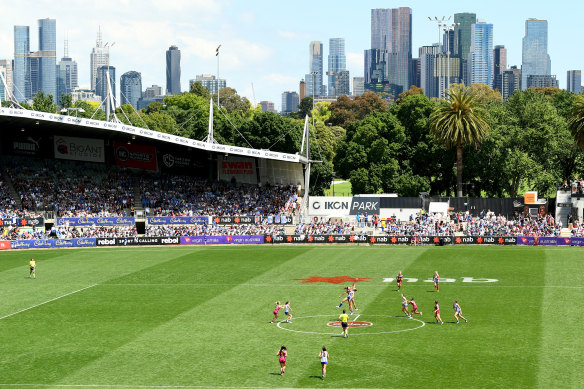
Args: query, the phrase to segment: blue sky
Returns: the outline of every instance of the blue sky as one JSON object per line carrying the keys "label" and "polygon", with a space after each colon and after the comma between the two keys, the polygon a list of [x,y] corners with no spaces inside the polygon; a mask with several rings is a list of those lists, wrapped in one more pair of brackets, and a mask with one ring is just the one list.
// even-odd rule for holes
{"label": "blue sky", "polygon": [[215,0],[81,0],[64,3],[45,0],[0,0],[0,59],[13,58],[13,25],[27,25],[31,26],[31,50],[38,50],[37,19],[50,17],[57,20],[57,58],[63,57],[63,41],[68,33],[70,55],[78,62],[80,85],[89,85],[89,54],[95,43],[98,28],[101,24],[104,42],[115,42],[110,53],[110,64],[116,67],[117,77],[127,71],[134,70],[142,73],[143,88],[155,84],[165,87],[165,52],[170,45],[177,45],[181,51],[182,89],[188,89],[188,81],[198,74],[217,72],[215,49],[221,43],[220,76],[227,79],[227,84],[252,101],[271,100],[280,109],[282,91],[298,89],[298,83],[308,71],[308,47],[311,40],[322,40],[325,50],[325,72],[329,38],[345,38],[348,69],[352,77],[363,75],[363,50],[370,47],[370,14],[372,8],[392,8],[404,6],[413,8],[413,55],[417,56],[418,47],[437,42],[437,26],[428,20],[427,16],[449,16],[459,12],[475,12],[478,18],[494,24],[494,45],[503,44],[508,48],[508,65],[521,65],[521,45],[526,18],[548,19],[549,25],[549,51],[552,62],[552,74],[556,74],[563,88],[566,83],[566,70],[584,68],[584,52],[581,48],[581,29],[584,4],[575,1],[553,2],[537,0],[526,2],[493,0],[486,2],[437,1],[417,0],[399,2],[387,1],[347,1],[325,2],[300,0],[296,2]]}

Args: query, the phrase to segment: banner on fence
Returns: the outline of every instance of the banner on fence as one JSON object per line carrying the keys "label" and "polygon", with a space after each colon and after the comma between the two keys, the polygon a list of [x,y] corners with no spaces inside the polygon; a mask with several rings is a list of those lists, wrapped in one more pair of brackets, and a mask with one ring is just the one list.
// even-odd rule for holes
{"label": "banner on fence", "polygon": [[10,242],[12,250],[13,249],[47,248],[75,247],[92,247],[96,245],[96,238],[75,238],[73,239],[41,239],[19,240],[14,241]]}
{"label": "banner on fence", "polygon": [[186,225],[205,224],[209,224],[209,216],[176,216],[174,217],[147,217],[147,224],[152,225]]}
{"label": "banner on fence", "polygon": [[7,250],[11,249],[11,242],[9,241],[0,241],[0,250]]}
{"label": "banner on fence", "polygon": [[77,218],[57,218],[56,224],[59,226],[67,225],[72,226],[90,226],[94,225],[98,226],[111,225],[134,225],[135,221],[134,217],[79,217]]}
{"label": "banner on fence", "polygon": [[25,227],[42,226],[44,229],[44,218],[40,217],[35,218],[6,218],[0,219],[0,226],[10,226],[8,227],[16,226]]}
{"label": "banner on fence", "polygon": [[293,216],[282,216],[278,215],[274,216],[262,216],[258,215],[256,216],[216,216],[212,217],[213,223],[219,225],[246,224],[293,224]]}
{"label": "banner on fence", "polygon": [[237,236],[200,236],[180,237],[180,244],[191,245],[221,244],[260,244],[264,243],[264,235],[245,235]]}

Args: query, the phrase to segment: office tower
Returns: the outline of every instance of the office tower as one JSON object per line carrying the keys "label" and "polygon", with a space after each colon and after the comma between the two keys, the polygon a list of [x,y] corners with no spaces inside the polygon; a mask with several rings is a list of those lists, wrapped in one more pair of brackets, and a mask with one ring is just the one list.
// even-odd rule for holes
{"label": "office tower", "polygon": [[78,69],[76,61],[69,57],[68,41],[65,39],[64,48],[64,55],[61,60],[57,64],[57,100],[61,105],[61,98],[63,94],[71,94],[74,89],[78,87]]}
{"label": "office tower", "polygon": [[421,75],[421,63],[419,58],[413,58],[411,64],[411,86],[421,87],[420,83]]}
{"label": "office tower", "polygon": [[326,94],[323,88],[323,44],[319,41],[312,41],[309,46],[309,73],[305,75],[305,78],[307,90],[307,96],[322,96]]}
{"label": "office tower", "polygon": [[504,100],[506,100],[517,90],[521,90],[521,70],[516,67],[518,66],[513,66],[509,69],[503,71],[502,78],[501,90],[500,91]]}
{"label": "office tower", "polygon": [[[567,83],[566,90],[573,93],[580,94],[581,92],[581,70],[571,70],[567,71]],[[0,61],[0,65],[1,67],[1,63]]]}
{"label": "office tower", "polygon": [[281,115],[286,116],[293,112],[298,112],[299,98],[298,94],[293,91],[287,91],[282,93],[282,106]]}
{"label": "office tower", "polygon": [[526,89],[531,87],[538,88],[543,88],[550,87],[557,88],[559,87],[559,83],[555,75],[527,75],[527,85]]}
{"label": "office tower", "polygon": [[39,88],[47,95],[52,95],[55,102],[58,101],[57,93],[56,56],[56,20],[47,18],[38,20],[39,28],[39,53],[38,57],[39,65]]}
{"label": "office tower", "polygon": [[350,75],[348,70],[343,70],[336,72],[334,79],[334,90],[335,94],[328,96],[335,96],[350,95]]}
{"label": "office tower", "polygon": [[419,48],[420,75],[420,87],[425,90],[423,91],[428,98],[439,97],[438,81],[437,60],[437,54],[441,51],[437,43],[431,46],[423,46]]}
{"label": "office tower", "polygon": [[337,91],[336,86],[337,83],[336,78],[338,72],[346,71],[345,38],[331,38],[329,41],[328,72],[327,70],[328,79],[328,96],[339,96],[345,94],[349,94],[347,91],[349,90],[347,78],[347,89],[342,91]]}
{"label": "office tower", "polygon": [[507,68],[507,49],[502,45],[496,45],[493,51],[493,70],[494,74],[493,83],[493,89],[498,89],[496,90],[502,91],[502,77],[503,73]]}
{"label": "office tower", "polygon": [[353,96],[359,96],[363,95],[364,91],[364,77],[353,77]]}
{"label": "office tower", "polygon": [[32,99],[30,68],[30,45],[29,26],[14,26],[14,57],[13,80],[13,93],[16,99],[20,102]]}
{"label": "office tower", "polygon": [[134,108],[138,108],[138,101],[142,96],[142,88],[141,73],[134,71],[128,71],[121,76],[120,81],[120,95],[121,105],[128,104],[132,105]]}
{"label": "office tower", "polygon": [[455,34],[453,29],[449,29],[444,31],[443,35],[442,46],[442,53],[446,53],[450,52],[450,55],[453,56],[455,55],[454,50],[454,43],[455,39],[454,38]]}
{"label": "office tower", "polygon": [[202,75],[197,75],[195,79],[189,81],[189,87],[196,82],[201,82],[202,86],[208,89],[211,95],[217,94],[217,91],[226,87],[226,79],[217,79],[216,76],[209,74],[200,74]]}
{"label": "office tower", "polygon": [[177,46],[172,45],[166,52],[166,94],[169,95],[180,94],[181,92],[180,77],[181,73],[180,62],[181,53]]}
{"label": "office tower", "polygon": [[371,50],[365,50],[365,87],[372,90],[380,88],[372,85],[376,81],[396,97],[402,92],[409,89],[411,76],[412,42],[412,10],[408,6],[392,9],[371,9]]}
{"label": "office tower", "polygon": [[271,101],[260,101],[259,105],[260,104],[262,112],[276,112],[275,109],[274,103]]}
{"label": "office tower", "polygon": [[12,60],[0,60],[0,72],[4,78],[5,84],[0,81],[0,101],[5,101],[8,96],[13,90],[13,79]]}
{"label": "office tower", "polygon": [[454,28],[454,53],[460,60],[460,73],[465,84],[470,84],[470,75],[468,63],[468,58],[470,53],[471,39],[471,26],[477,22],[476,15],[475,13],[458,13],[454,15],[455,30]]}
{"label": "office tower", "polygon": [[301,80],[299,84],[299,97],[300,101],[304,99],[305,96],[306,98],[306,84],[304,80]]}
{"label": "office tower", "polygon": [[158,97],[162,95],[162,87],[157,85],[153,85],[151,86],[146,88],[142,96],[143,97],[148,99],[152,99]]}
{"label": "office tower", "polygon": [[93,48],[90,57],[90,87],[97,95],[101,95],[97,89],[98,69],[103,66],[109,66],[109,46],[103,44],[101,31],[99,28],[96,43],[96,47]]}
{"label": "office tower", "polygon": [[551,60],[548,51],[548,27],[547,20],[529,19],[525,21],[525,35],[522,42],[522,78],[521,89],[528,89],[528,76],[533,75],[551,75]]}
{"label": "office tower", "polygon": [[[109,66],[102,66],[97,69],[97,76],[96,85],[97,95],[101,97],[102,101],[106,98],[108,89],[107,84],[107,73],[109,73],[109,76],[112,94],[115,99],[116,93],[116,87],[115,82],[116,78],[115,73],[115,67],[107,65]],[[114,107],[110,107],[111,109],[116,108]]]}
{"label": "office tower", "polygon": [[493,82],[493,25],[483,21],[479,21],[471,26],[471,42],[469,59],[470,69],[470,84],[477,83],[485,84],[492,88]]}

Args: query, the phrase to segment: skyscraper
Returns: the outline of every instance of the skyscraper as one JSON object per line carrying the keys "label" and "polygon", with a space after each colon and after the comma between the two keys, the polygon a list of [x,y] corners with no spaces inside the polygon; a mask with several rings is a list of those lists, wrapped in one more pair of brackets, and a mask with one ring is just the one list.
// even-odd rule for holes
{"label": "skyscraper", "polygon": [[12,64],[12,60],[0,60],[0,72],[2,75],[6,84],[5,84],[0,81],[0,101],[5,101],[8,96],[12,91],[13,87]]}
{"label": "skyscraper", "polygon": [[141,73],[134,71],[130,71],[123,74],[120,79],[120,95],[121,105],[128,104],[132,105],[134,108],[138,108],[138,101],[142,96],[142,90]]}
{"label": "skyscraper", "polygon": [[353,77],[353,96],[359,96],[363,95],[364,91],[364,77]]}
{"label": "skyscraper", "polygon": [[167,95],[181,94],[180,78],[181,74],[180,61],[181,55],[180,51],[177,46],[172,45],[166,52],[166,91]]}
{"label": "skyscraper", "polygon": [[202,75],[197,75],[195,79],[189,81],[189,87],[196,82],[201,82],[202,86],[208,89],[211,95],[215,94],[220,90],[226,87],[226,79],[217,79],[215,75],[207,74],[200,74]]}
{"label": "skyscraper", "polygon": [[30,67],[30,45],[29,26],[14,26],[14,58],[13,81],[13,93],[16,99],[20,102],[32,99]]}
{"label": "skyscraper", "polygon": [[[344,38],[329,38],[329,45],[328,68],[327,74],[328,76],[328,96],[339,96],[343,94],[348,94],[345,89],[339,93],[336,89],[336,81],[337,73],[341,71],[346,71],[345,41]],[[347,90],[349,89],[347,82]]]}
{"label": "skyscraper", "polygon": [[101,95],[97,88],[98,69],[103,66],[109,66],[109,47],[103,44],[101,30],[99,29],[96,42],[96,47],[93,48],[90,57],[90,73],[91,77],[90,82],[91,89],[95,91],[96,95]]}
{"label": "skyscraper", "polygon": [[334,79],[334,88],[335,94],[330,96],[340,96],[345,95],[350,96],[350,74],[348,70],[342,70],[337,72],[336,73]]}
{"label": "skyscraper", "polygon": [[435,97],[439,97],[437,63],[437,54],[441,51],[437,43],[431,46],[423,46],[419,48],[419,58],[418,60],[420,64],[420,86],[424,91],[425,95],[429,98]]}
{"label": "skyscraper", "polygon": [[[116,81],[115,72],[115,67],[107,65],[108,66],[102,66],[97,69],[97,76],[96,85],[97,95],[101,97],[102,100],[106,98],[108,89],[107,88],[107,73],[109,73],[110,84],[111,86],[111,91],[114,97],[116,96],[116,86],[115,79]],[[112,109],[115,107],[111,107]]]}
{"label": "skyscraper", "polygon": [[307,96],[322,96],[326,94],[323,88],[323,44],[319,41],[311,41],[309,48],[309,73],[305,75],[305,79],[307,88]]}
{"label": "skyscraper", "polygon": [[492,88],[493,82],[493,25],[483,21],[479,21],[471,26],[471,42],[469,59],[470,69],[470,84],[477,83],[485,84]]}
{"label": "skyscraper", "polygon": [[[392,9],[371,9],[371,50],[366,50],[365,67],[365,84],[371,84],[375,78],[381,84],[387,79],[387,90],[395,96],[410,88],[412,49],[412,10],[408,6]],[[383,71],[384,75],[380,75],[378,71]],[[370,85],[365,87],[371,90]]]}
{"label": "skyscraper", "polygon": [[39,54],[38,52],[39,79],[38,84],[40,89],[47,95],[52,95],[55,102],[58,102],[57,93],[56,57],[56,20],[47,18],[38,20],[39,28]]}
{"label": "skyscraper", "polygon": [[290,113],[298,111],[299,97],[297,93],[293,91],[286,91],[282,93],[282,107],[281,114],[284,116],[288,116]]}
{"label": "skyscraper", "polygon": [[[581,70],[571,70],[567,71],[567,83],[566,90],[573,93],[580,94],[581,92]],[[1,67],[1,62],[0,65]]]}
{"label": "skyscraper", "polygon": [[525,21],[525,36],[522,43],[522,78],[521,89],[525,90],[528,86],[528,76],[533,75],[551,75],[551,60],[548,51],[548,25],[547,20],[529,19]]}
{"label": "skyscraper", "polygon": [[57,65],[57,101],[61,104],[61,96],[64,94],[71,94],[76,87],[78,87],[78,70],[76,61],[69,57],[68,42],[69,41],[65,40],[64,47],[64,55]]}
{"label": "skyscraper", "polygon": [[507,100],[516,90],[520,90],[521,84],[521,70],[516,67],[518,66],[512,66],[511,68],[504,71],[502,75],[502,82],[500,91],[504,100]]}
{"label": "skyscraper", "polygon": [[260,101],[259,105],[260,104],[262,112],[276,112],[275,109],[274,103],[271,101]]}
{"label": "skyscraper", "polygon": [[470,82],[470,73],[468,67],[468,58],[470,53],[471,39],[471,26],[477,22],[476,15],[475,13],[458,13],[454,15],[455,30],[454,28],[454,53],[460,60],[461,65],[460,73],[462,76],[463,82],[468,85]]}
{"label": "skyscraper", "polygon": [[503,73],[507,68],[507,49],[502,45],[496,45],[493,51],[493,69],[494,73],[493,84],[493,89],[497,89],[502,92],[502,77]]}

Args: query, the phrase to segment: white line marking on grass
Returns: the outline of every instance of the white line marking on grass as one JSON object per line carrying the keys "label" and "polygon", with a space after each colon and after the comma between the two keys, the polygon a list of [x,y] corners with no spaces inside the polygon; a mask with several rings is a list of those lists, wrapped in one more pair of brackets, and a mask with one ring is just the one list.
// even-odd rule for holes
{"label": "white line marking on grass", "polygon": [[182,385],[136,385],[114,384],[109,385],[107,384],[28,384],[16,383],[12,384],[8,383],[0,383],[0,387],[40,387],[63,388],[135,388],[206,388],[229,389],[267,389],[272,387],[228,386],[218,386]]}
{"label": "white line marking on grass", "polygon": [[[10,314],[0,317],[0,321],[1,320],[35,308],[51,302],[62,298],[82,291],[96,286],[99,284],[95,284],[88,286],[68,293],[54,298],[38,304],[29,307]],[[1,385],[7,385],[5,384],[0,384]]]}
{"label": "white line marking on grass", "polygon": [[[419,329],[425,326],[427,324],[423,321],[418,319],[413,318],[409,320],[414,320],[422,324],[417,327],[399,330],[368,333],[358,333],[352,332],[351,336],[373,335],[388,334],[397,333],[401,332],[405,332]],[[317,332],[309,331],[303,331],[282,327],[281,324],[286,322],[283,320],[278,322],[277,323],[277,327],[280,329],[292,332],[306,334],[329,335],[338,335],[338,332],[330,333]],[[371,315],[367,314],[364,316],[369,317],[369,316],[378,317],[385,317],[401,319],[407,319],[409,318],[401,316],[379,315]],[[293,319],[296,321],[304,318],[325,317],[331,318],[331,315],[312,315],[314,316],[296,317]]]}
{"label": "white line marking on grass", "polygon": [[360,316],[360,314],[356,316],[353,320],[353,321],[357,321],[357,320]]}

